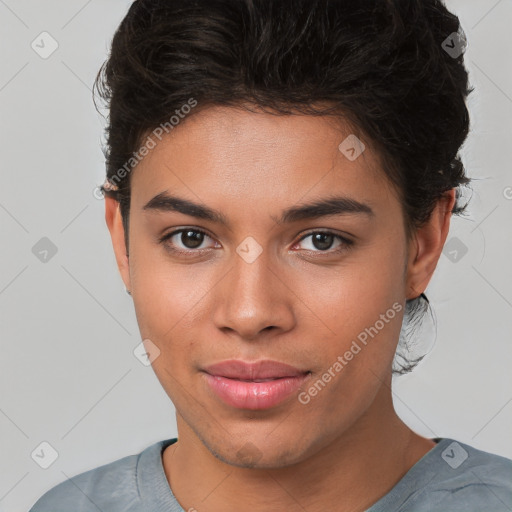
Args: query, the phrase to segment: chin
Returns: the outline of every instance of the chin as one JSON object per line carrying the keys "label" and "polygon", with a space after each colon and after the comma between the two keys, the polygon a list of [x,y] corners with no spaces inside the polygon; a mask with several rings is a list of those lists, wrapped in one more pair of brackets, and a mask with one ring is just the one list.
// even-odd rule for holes
{"label": "chin", "polygon": [[220,439],[205,438],[201,439],[206,448],[219,460],[229,465],[243,468],[264,469],[280,468],[293,465],[307,458],[308,447],[300,443],[305,443],[304,433],[298,431],[295,436],[290,433],[284,433],[280,436],[273,436],[262,430],[260,434],[248,432],[244,435],[224,437]]}

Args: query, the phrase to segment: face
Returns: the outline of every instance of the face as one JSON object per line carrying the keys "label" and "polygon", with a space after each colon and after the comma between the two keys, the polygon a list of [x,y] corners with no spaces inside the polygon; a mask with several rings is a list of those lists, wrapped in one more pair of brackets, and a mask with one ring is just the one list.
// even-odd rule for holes
{"label": "face", "polygon": [[[141,334],[150,353],[159,354],[153,362],[154,371],[175,406],[180,422],[218,458],[231,464],[275,468],[297,462],[321,450],[368,415],[389,379],[392,361],[401,327],[405,299],[415,297],[422,291],[408,295],[414,276],[408,270],[408,249],[401,205],[392,186],[388,183],[368,140],[359,158],[338,147],[352,132],[324,117],[272,115],[216,106],[186,120],[165,138],[133,170],[129,239],[129,261],[120,265],[125,283],[131,290]],[[205,372],[209,366],[228,360],[254,361],[271,360],[293,366],[300,376],[283,375],[272,383],[234,383]],[[165,200],[161,194],[197,204],[202,208],[185,208],[187,203]],[[317,209],[303,207],[336,198],[354,202],[334,201]],[[118,262],[122,261],[121,235],[117,237]]]}

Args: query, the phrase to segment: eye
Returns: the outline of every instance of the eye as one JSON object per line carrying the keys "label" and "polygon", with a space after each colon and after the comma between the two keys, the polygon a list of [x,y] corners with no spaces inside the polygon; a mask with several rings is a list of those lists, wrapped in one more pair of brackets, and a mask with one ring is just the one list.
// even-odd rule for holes
{"label": "eye", "polygon": [[178,253],[192,253],[206,249],[212,248],[216,247],[201,247],[206,240],[211,240],[215,243],[211,237],[204,231],[197,228],[183,228],[185,229],[176,230],[163,236],[159,241],[164,244],[167,250]]}
{"label": "eye", "polygon": [[[355,243],[349,239],[330,231],[314,231],[316,232],[311,232],[302,237],[296,245],[310,238],[310,242],[306,244],[305,250],[312,252],[320,252],[337,253],[348,249]],[[331,250],[334,245],[335,249]]]}

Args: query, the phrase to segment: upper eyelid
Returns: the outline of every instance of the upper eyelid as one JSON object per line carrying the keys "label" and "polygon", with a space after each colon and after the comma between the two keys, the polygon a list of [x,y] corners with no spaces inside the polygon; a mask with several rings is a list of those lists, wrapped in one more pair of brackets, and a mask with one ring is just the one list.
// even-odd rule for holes
{"label": "upper eyelid", "polygon": [[180,228],[171,230],[160,237],[160,239],[169,238],[177,234],[188,231],[194,231],[202,233],[210,237],[211,238],[215,238],[211,235],[210,235],[208,231],[203,228],[200,228],[192,226],[187,226]]}
{"label": "upper eyelid", "polygon": [[308,231],[301,236],[298,241],[302,240],[306,237],[316,233],[321,233],[330,234],[334,236],[338,237],[342,239],[350,240],[350,236],[347,234],[341,234],[331,229],[323,229],[319,228],[321,229],[314,229],[310,231]]}
{"label": "upper eyelid", "polygon": [[[171,230],[170,232],[163,235],[158,239],[159,242],[164,243],[168,242],[171,238],[181,233],[188,231],[192,231],[199,232],[205,235],[217,243],[219,243],[215,238],[208,233],[205,229],[191,226],[185,227]],[[179,249],[180,251],[189,252],[199,251],[205,249]]]}

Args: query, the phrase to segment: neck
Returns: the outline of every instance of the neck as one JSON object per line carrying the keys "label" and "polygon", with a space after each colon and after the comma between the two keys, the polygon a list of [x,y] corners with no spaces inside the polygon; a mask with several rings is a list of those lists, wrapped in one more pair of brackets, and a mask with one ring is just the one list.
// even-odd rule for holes
{"label": "neck", "polygon": [[386,388],[379,393],[371,407],[348,429],[311,457],[289,466],[268,469],[254,468],[241,468],[227,464],[212,455],[178,413],[177,417],[179,441],[168,447],[163,454],[163,463],[166,476],[176,498],[185,510],[207,510],[211,512],[232,512],[247,508],[248,502],[254,512],[265,512],[269,510],[287,510],[292,512],[336,510],[340,512],[364,511],[390,491],[412,466],[436,444],[432,441],[418,436],[399,419],[393,408],[390,390]]}

